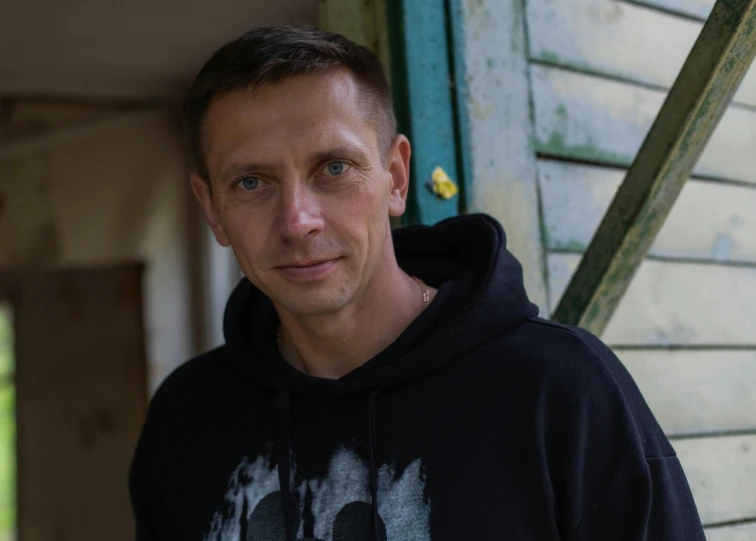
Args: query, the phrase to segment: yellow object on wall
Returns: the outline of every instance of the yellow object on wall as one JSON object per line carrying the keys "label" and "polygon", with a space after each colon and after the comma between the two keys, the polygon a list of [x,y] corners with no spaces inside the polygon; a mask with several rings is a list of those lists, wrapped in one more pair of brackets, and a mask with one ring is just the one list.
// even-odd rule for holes
{"label": "yellow object on wall", "polygon": [[448,200],[455,196],[459,192],[459,188],[457,186],[450,178],[444,170],[440,166],[435,168],[431,175],[432,181],[432,192],[443,199]]}

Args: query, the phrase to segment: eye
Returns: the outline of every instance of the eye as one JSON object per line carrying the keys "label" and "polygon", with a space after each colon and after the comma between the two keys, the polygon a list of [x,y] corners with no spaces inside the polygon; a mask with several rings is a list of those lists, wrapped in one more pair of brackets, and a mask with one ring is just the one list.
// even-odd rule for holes
{"label": "eye", "polygon": [[250,176],[242,178],[237,184],[246,190],[250,191],[255,189],[259,187],[261,180],[257,177]]}
{"label": "eye", "polygon": [[325,171],[329,174],[335,176],[342,174],[347,168],[347,166],[344,162],[338,161],[329,163],[325,168]]}

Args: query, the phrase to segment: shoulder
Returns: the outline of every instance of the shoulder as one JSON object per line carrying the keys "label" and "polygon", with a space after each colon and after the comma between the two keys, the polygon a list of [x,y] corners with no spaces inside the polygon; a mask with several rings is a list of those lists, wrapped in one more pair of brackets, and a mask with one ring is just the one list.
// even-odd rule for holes
{"label": "shoulder", "polygon": [[201,354],[183,363],[174,369],[158,386],[150,401],[150,409],[158,408],[164,408],[182,401],[182,397],[194,396],[211,392],[213,386],[217,384],[219,379],[225,379],[230,368],[225,345]]}
{"label": "shoulder", "polygon": [[535,317],[526,320],[516,327],[501,335],[496,342],[496,347],[501,348],[510,353],[517,353],[511,356],[523,359],[533,368],[567,381],[578,380],[588,382],[603,380],[608,384],[621,388],[633,381],[628,372],[611,349],[596,336],[581,328],[561,324]]}
{"label": "shoulder", "polygon": [[172,442],[184,440],[191,433],[198,420],[223,407],[222,398],[226,389],[241,378],[235,376],[235,370],[228,358],[225,345],[185,361],[162,381],[151,398],[136,450],[133,467],[151,461],[162,449],[172,447]]}
{"label": "shoulder", "polygon": [[196,422],[210,415],[217,414],[232,407],[228,402],[233,395],[240,395],[236,388],[244,385],[244,378],[229,356],[226,346],[221,346],[190,359],[179,366],[160,383],[150,400],[142,435],[143,439],[163,440],[191,430]]}
{"label": "shoulder", "polygon": [[519,359],[519,375],[534,382],[533,388],[540,396],[554,422],[573,421],[579,417],[592,428],[613,431],[619,428],[633,434],[642,447],[645,457],[671,456],[674,452],[636,383],[617,355],[595,335],[581,328],[560,324],[539,318],[530,318],[514,329],[499,337],[497,348],[502,348],[510,359]]}

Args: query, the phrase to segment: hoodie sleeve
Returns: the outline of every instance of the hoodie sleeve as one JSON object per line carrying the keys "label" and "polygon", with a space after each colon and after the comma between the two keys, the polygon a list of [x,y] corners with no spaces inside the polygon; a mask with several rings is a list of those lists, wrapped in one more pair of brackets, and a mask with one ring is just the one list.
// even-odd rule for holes
{"label": "hoodie sleeve", "polygon": [[646,460],[646,468],[630,474],[627,479],[597,501],[582,519],[576,531],[566,539],[570,541],[603,541],[609,539],[617,541],[705,541],[701,523],[682,468],[676,456],[651,458]]}
{"label": "hoodie sleeve", "polygon": [[152,401],[131,464],[128,480],[130,498],[135,519],[136,541],[164,541],[164,536],[158,535],[157,528],[157,521],[160,514],[157,508],[160,491],[158,469],[159,431],[156,426],[155,401],[160,398],[156,395]]}
{"label": "hoodie sleeve", "polygon": [[612,351],[597,338],[584,330],[559,326],[562,332],[569,333],[562,345],[563,358],[555,375],[549,395],[550,410],[545,428],[546,451],[555,495],[556,512],[562,539],[566,541],[706,541],[691,491],[678,458],[629,373]]}
{"label": "hoodie sleeve", "polygon": [[135,521],[136,541],[158,541],[152,525],[152,514],[149,510],[151,506],[149,499],[149,495],[150,491],[145,482],[147,477],[147,468],[145,452],[144,430],[132,462],[131,469],[129,475],[129,492]]}

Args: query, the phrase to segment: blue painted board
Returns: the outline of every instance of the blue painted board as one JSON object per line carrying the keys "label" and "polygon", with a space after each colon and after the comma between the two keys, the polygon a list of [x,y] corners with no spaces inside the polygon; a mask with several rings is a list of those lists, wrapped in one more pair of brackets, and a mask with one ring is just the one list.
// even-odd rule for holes
{"label": "blue painted board", "polygon": [[392,80],[399,130],[410,138],[413,150],[411,165],[411,184],[405,223],[432,224],[459,213],[460,193],[449,200],[440,199],[428,187],[433,170],[440,165],[458,186],[460,179],[457,154],[455,103],[452,81],[447,4],[439,0],[397,0],[387,2],[389,41],[391,52]]}

